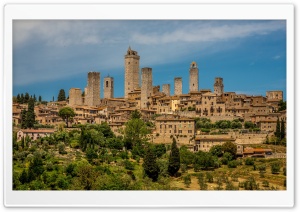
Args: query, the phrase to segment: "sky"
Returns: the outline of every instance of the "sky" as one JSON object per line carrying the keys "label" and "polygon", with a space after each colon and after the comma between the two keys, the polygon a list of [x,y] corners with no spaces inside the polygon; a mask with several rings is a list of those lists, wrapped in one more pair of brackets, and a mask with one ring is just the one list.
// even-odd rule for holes
{"label": "sky", "polygon": [[101,72],[101,99],[103,95],[103,78],[109,75],[114,78],[115,86],[114,97],[124,97],[124,57],[129,46],[140,55],[140,69],[144,67],[151,67],[153,72],[153,85],[171,84],[171,94],[174,94],[174,77],[182,77],[183,83],[183,93],[188,93],[189,83],[189,69],[191,62],[195,61],[199,69],[199,89],[209,89],[213,91],[214,77],[223,77],[224,91],[250,95],[266,95],[266,91],[275,90],[282,90],[286,100],[286,22],[282,20],[176,20],[169,21],[156,20],[19,20],[14,20],[13,25],[13,96],[27,92],[32,95],[42,96],[42,100],[51,101],[53,96],[56,101],[60,89],[64,89],[67,96],[70,88],[81,88],[83,91],[87,84],[87,73],[91,71]]}

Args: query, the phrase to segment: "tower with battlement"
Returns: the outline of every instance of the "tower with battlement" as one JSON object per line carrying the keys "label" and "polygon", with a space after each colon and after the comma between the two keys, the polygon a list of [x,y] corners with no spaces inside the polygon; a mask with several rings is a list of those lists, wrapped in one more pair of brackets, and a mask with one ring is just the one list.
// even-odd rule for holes
{"label": "tower with battlement", "polygon": [[129,47],[125,56],[125,69],[124,88],[124,98],[127,99],[128,97],[128,93],[131,93],[129,92],[134,91],[134,89],[139,87],[139,61],[140,57],[137,52],[138,51],[131,50],[131,48]]}
{"label": "tower with battlement", "polygon": [[146,68],[142,68],[142,77],[141,82],[142,80],[141,91],[141,108],[148,108],[149,103],[149,98],[153,93],[152,76],[152,68],[144,67]]}
{"label": "tower with battlement", "polygon": [[214,93],[218,95],[219,96],[221,96],[224,92],[223,78],[219,77],[217,77],[215,78],[214,89]]}
{"label": "tower with battlement", "polygon": [[175,77],[174,80],[174,95],[181,95],[182,93],[182,77]]}
{"label": "tower with battlement", "polygon": [[104,98],[114,98],[114,79],[115,78],[111,77],[108,76],[104,78],[104,90],[103,88],[104,92]]}
{"label": "tower with battlement", "polygon": [[196,62],[193,61],[190,66],[189,75],[189,92],[198,91],[199,89],[199,72],[198,67],[196,63]]}
{"label": "tower with battlement", "polygon": [[86,90],[85,97],[85,105],[92,106],[96,106],[100,104],[100,72],[89,72],[88,74],[88,78]]}

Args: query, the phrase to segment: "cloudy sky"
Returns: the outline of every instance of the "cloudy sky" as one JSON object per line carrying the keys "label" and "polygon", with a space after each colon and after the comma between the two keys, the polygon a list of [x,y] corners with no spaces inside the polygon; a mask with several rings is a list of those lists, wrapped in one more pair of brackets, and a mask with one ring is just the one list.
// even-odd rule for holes
{"label": "cloudy sky", "polygon": [[44,100],[51,101],[52,97],[56,99],[60,89],[65,89],[66,93],[73,87],[84,89],[87,82],[87,72],[92,71],[101,72],[101,98],[103,94],[103,78],[108,75],[114,77],[115,83],[115,97],[122,97],[124,93],[124,56],[129,46],[140,54],[140,68],[149,67],[153,68],[153,79],[154,85],[171,84],[171,94],[174,90],[174,77],[182,76],[183,80],[183,93],[188,93],[188,77],[190,62],[195,61],[199,66],[199,85],[200,89],[208,88],[213,90],[214,77],[223,77],[224,90],[253,95],[264,95],[269,90],[283,90],[286,97],[286,21],[201,21],[195,20],[187,21],[142,21],[138,20],[128,21],[110,21],[106,20],[84,21],[29,21],[21,20],[13,22],[13,94],[29,92],[31,95],[42,96]]}

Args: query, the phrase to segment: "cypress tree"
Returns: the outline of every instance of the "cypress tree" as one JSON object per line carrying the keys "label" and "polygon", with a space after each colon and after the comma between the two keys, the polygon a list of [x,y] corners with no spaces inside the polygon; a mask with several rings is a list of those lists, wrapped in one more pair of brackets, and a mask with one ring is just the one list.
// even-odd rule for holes
{"label": "cypress tree", "polygon": [[36,102],[37,99],[36,98],[35,93],[33,97],[34,102]]}
{"label": "cypress tree", "polygon": [[28,128],[33,128],[33,127],[35,123],[34,105],[34,99],[32,98],[30,98],[28,102],[28,110],[26,116],[27,129]]}
{"label": "cypress tree", "polygon": [[17,93],[17,103],[20,103],[21,98],[19,93],[18,95]]}
{"label": "cypress tree", "polygon": [[60,89],[58,96],[57,101],[65,101],[66,99],[65,93],[64,89]]}
{"label": "cypress tree", "polygon": [[285,124],[283,119],[281,119],[281,123],[280,136],[281,139],[285,138]]}
{"label": "cypress tree", "polygon": [[26,91],[24,99],[24,103],[28,103],[28,102],[30,98],[28,91],[27,93]]}
{"label": "cypress tree", "polygon": [[24,94],[22,93],[20,97],[20,104],[23,104],[24,102]]}
{"label": "cypress tree", "polygon": [[158,181],[157,180],[159,173],[159,168],[157,163],[156,162],[156,157],[154,152],[152,148],[150,147],[148,147],[145,154],[143,166],[144,170],[146,175],[154,181]]}
{"label": "cypress tree", "polygon": [[277,121],[275,134],[276,138],[280,139],[281,135],[280,130],[280,122],[278,117],[277,120]]}
{"label": "cypress tree", "polygon": [[171,151],[169,159],[168,171],[171,176],[174,176],[178,171],[180,167],[180,156],[179,147],[178,149],[176,142],[176,140],[173,136],[173,142],[171,147]]}
{"label": "cypress tree", "polygon": [[21,127],[22,129],[26,129],[27,127],[27,121],[26,120],[27,112],[24,108],[21,112]]}
{"label": "cypress tree", "polygon": [[42,97],[40,95],[38,98],[39,102],[43,101],[42,100]]}

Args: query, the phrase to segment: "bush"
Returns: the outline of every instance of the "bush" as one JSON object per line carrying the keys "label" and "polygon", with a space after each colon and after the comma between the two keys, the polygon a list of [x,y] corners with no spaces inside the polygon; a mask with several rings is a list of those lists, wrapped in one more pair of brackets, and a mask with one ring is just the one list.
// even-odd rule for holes
{"label": "bush", "polygon": [[213,176],[210,172],[206,172],[206,178],[207,182],[212,183],[214,182],[213,177]]}
{"label": "bush", "polygon": [[186,186],[187,187],[189,187],[191,183],[191,177],[189,174],[183,177],[184,183]]}
{"label": "bush", "polygon": [[271,165],[271,170],[272,174],[278,174],[280,171],[280,167],[281,167],[279,162],[276,162]]}
{"label": "bush", "polygon": [[250,177],[244,182],[243,183],[243,188],[246,190],[259,190],[259,184],[257,184],[254,178],[255,177],[250,176],[252,177]]}
{"label": "bush", "polygon": [[239,164],[239,162],[235,160],[231,161],[229,161],[228,164],[228,168],[236,168]]}
{"label": "bush", "polygon": [[129,161],[130,160],[125,160],[124,163],[125,169],[132,170],[134,170],[134,164]]}
{"label": "bush", "polygon": [[67,154],[67,152],[65,150],[65,144],[62,142],[61,141],[58,145],[59,154]]}
{"label": "bush", "polygon": [[269,187],[269,182],[265,180],[265,181],[262,182],[263,187]]}
{"label": "bush", "polygon": [[252,158],[246,158],[245,163],[245,165],[250,165],[248,166],[254,165],[254,159]]}

